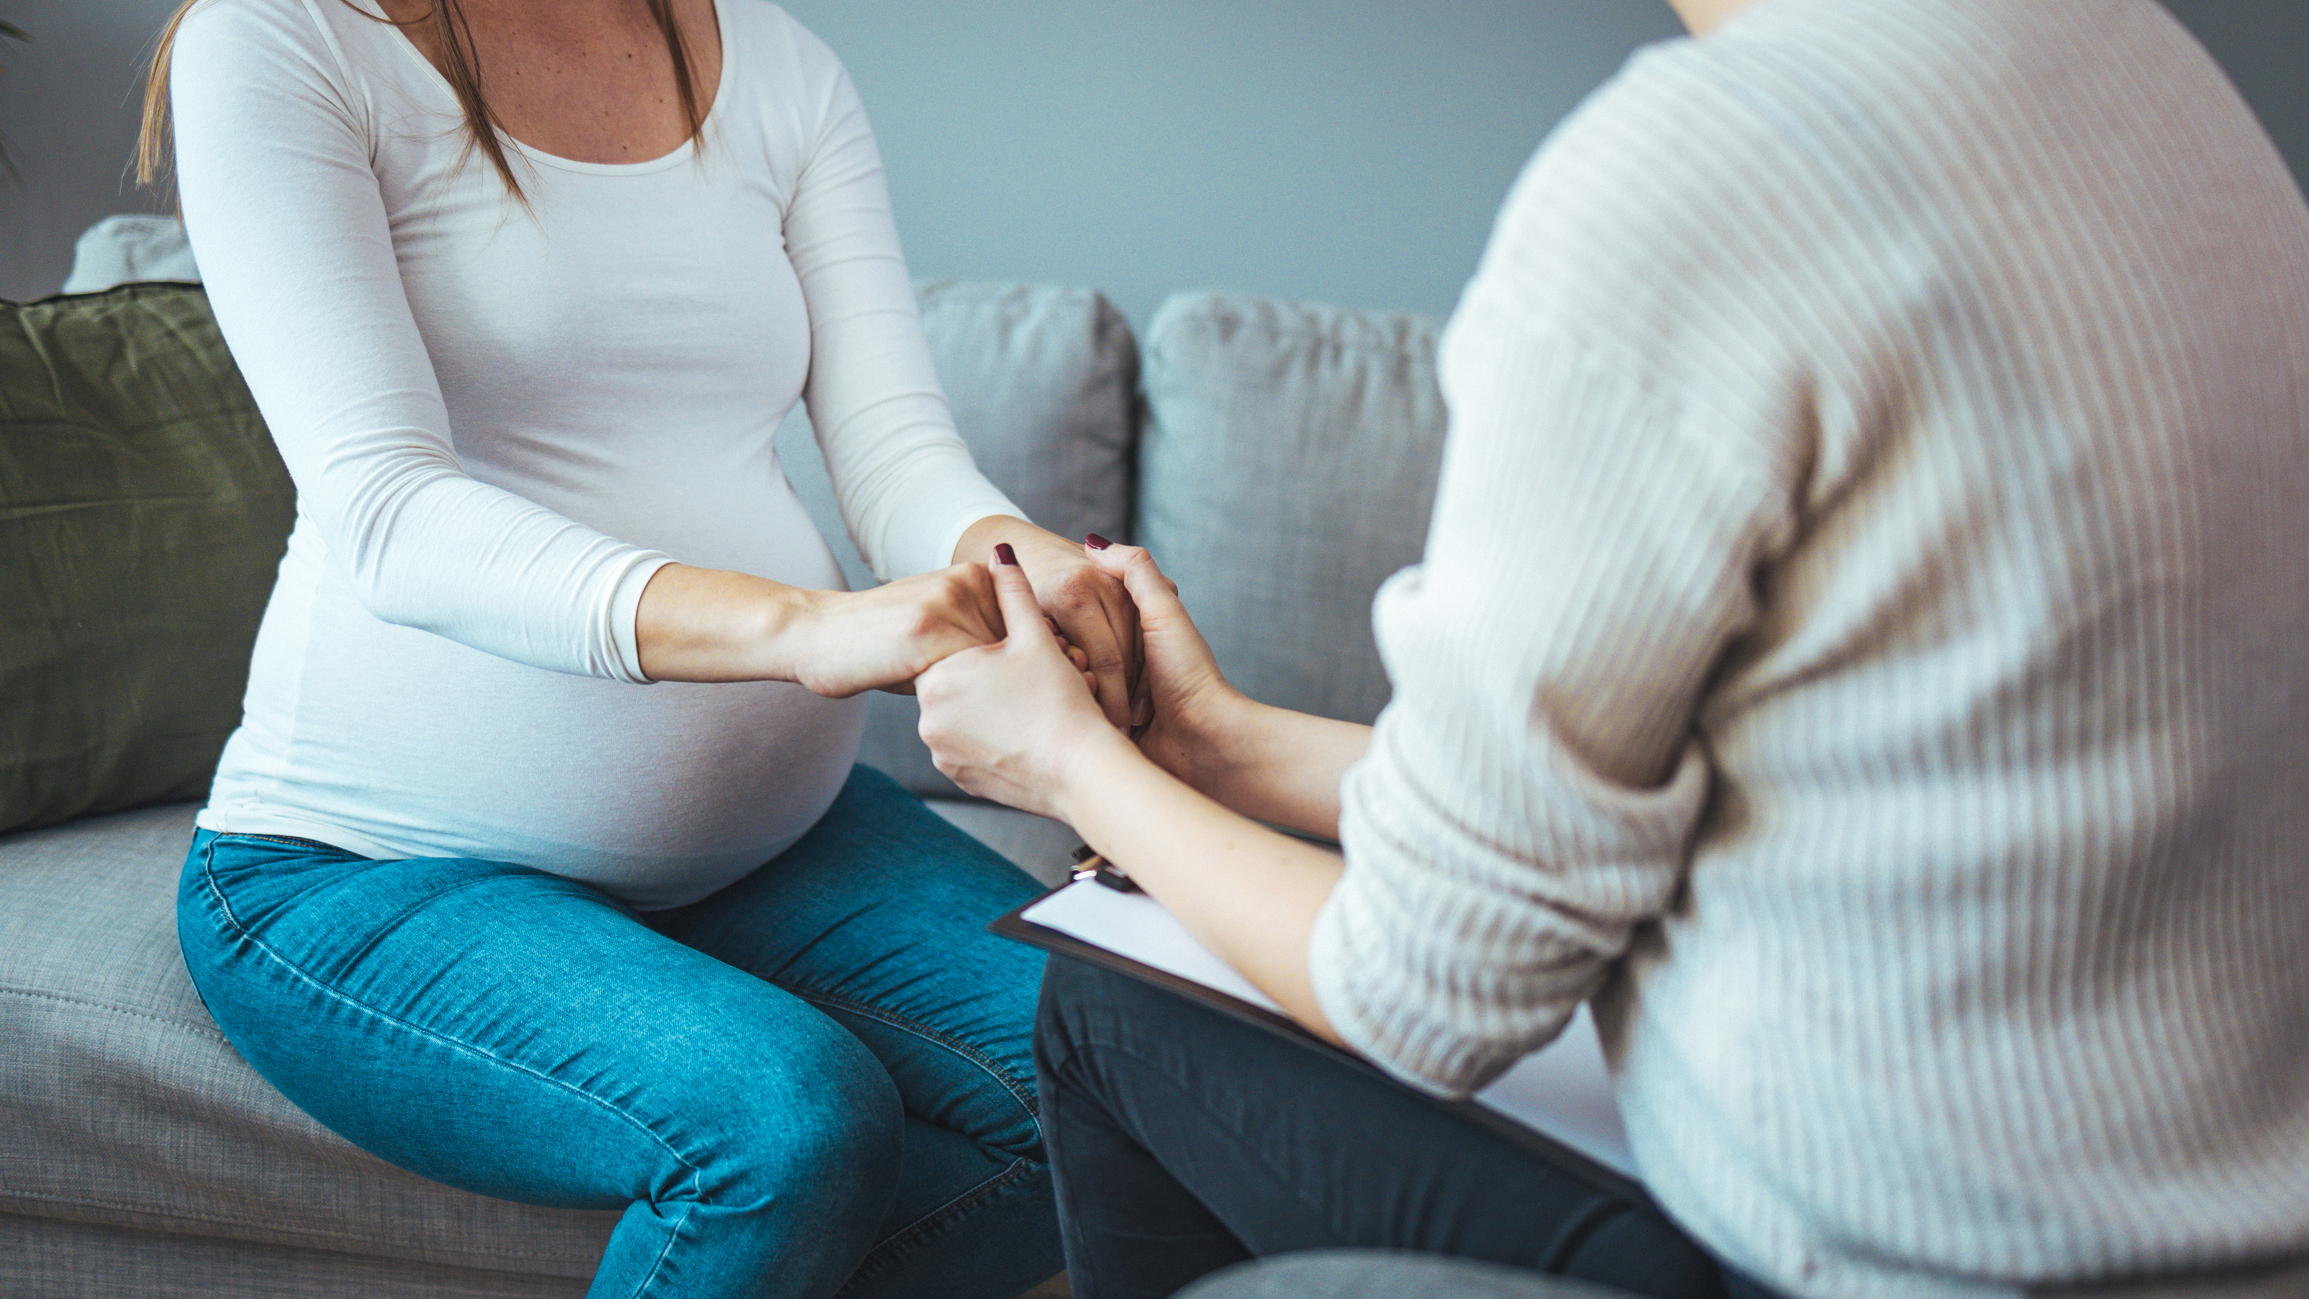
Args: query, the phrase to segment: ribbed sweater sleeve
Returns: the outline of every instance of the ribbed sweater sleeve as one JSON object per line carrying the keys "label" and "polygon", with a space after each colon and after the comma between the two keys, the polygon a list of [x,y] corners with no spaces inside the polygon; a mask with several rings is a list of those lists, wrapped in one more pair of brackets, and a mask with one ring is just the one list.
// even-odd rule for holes
{"label": "ribbed sweater sleeve", "polygon": [[1706,414],[1701,397],[1649,385],[1621,357],[1598,352],[1522,292],[1513,273],[1496,268],[1471,289],[1441,344],[1441,381],[1454,418],[1424,563],[1388,582],[1373,615],[1396,695],[1344,789],[1343,837],[1353,866],[1317,926],[1313,965],[1326,1010],[1351,1043],[1413,1081],[1442,1092],[1470,1091],[1553,1037],[1626,946],[1631,928],[1664,910],[1680,884],[1687,845],[1710,792],[1709,762],[1692,723],[1698,699],[1725,647],[1757,617],[1753,567],[1786,531],[1786,492],[1765,463],[1738,460],[1732,446],[1691,436]]}
{"label": "ribbed sweater sleeve", "polygon": [[1526,169],[1501,212],[1492,242],[1440,344],[1439,374],[1452,422],[1424,559],[1381,589],[1373,622],[1395,694],[1343,789],[1342,835],[1351,866],[1316,927],[1310,965],[1326,1011],[1349,1041],[1408,1080],[1445,1094],[1471,1091],[1553,1036],[1627,948],[1632,929],[1660,914],[1676,895],[1712,777],[1695,720],[1715,665],[1759,615],[1755,573],[1794,531],[1793,480],[1812,452],[1774,349],[1728,358],[1716,345],[1745,300],[1776,293],[1770,252],[1725,246],[1714,231],[1741,228],[1755,203],[1738,171],[1695,166],[1678,138],[1710,106],[1666,90],[1656,60],[1642,59],[1571,118]]}

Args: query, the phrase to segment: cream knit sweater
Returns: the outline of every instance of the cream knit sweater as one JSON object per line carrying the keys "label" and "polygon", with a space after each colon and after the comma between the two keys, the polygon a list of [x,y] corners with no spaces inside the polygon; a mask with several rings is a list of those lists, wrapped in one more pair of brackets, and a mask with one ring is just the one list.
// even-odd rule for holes
{"label": "cream knit sweater", "polygon": [[1375,617],[1397,694],[1345,789],[1348,872],[1316,929],[1313,965],[1323,1008],[1351,1042],[1414,1083],[1464,1092],[1555,1034],[1580,999],[1594,997],[1645,1181],[1684,1227],[1732,1262],[1794,1295],[2309,1294],[2309,395],[2309,213],[2278,156],[2213,62],[2150,0],[1763,0],[1716,35],[1647,51],[1558,130],[1521,178],[1442,347],[1453,428],[1425,561],[1384,588]]}

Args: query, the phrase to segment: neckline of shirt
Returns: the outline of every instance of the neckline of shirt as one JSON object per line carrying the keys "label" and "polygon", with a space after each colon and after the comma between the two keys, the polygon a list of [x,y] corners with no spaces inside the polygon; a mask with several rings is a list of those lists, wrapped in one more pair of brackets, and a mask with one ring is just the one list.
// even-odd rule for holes
{"label": "neckline of shirt", "polygon": [[[496,132],[501,142],[534,164],[575,173],[616,176],[636,176],[656,172],[678,165],[695,150],[696,141],[687,138],[663,156],[635,163],[596,163],[567,158],[529,146],[501,128]],[[715,95],[699,126],[699,141],[721,116],[730,92],[737,61],[729,22],[724,21],[719,0],[708,0],[713,5],[721,49],[721,67]],[[443,75],[398,26],[388,21],[390,43],[399,47],[404,57],[414,62],[433,89],[455,100],[455,92]],[[379,17],[384,12],[376,0],[367,1]]]}

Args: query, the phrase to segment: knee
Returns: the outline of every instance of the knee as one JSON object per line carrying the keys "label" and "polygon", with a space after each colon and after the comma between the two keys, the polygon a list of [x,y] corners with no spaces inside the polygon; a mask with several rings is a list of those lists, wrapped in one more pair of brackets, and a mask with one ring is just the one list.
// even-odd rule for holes
{"label": "knee", "polygon": [[[894,1193],[899,1174],[905,1116],[897,1088],[885,1069],[854,1037],[829,1024],[825,1032],[753,1043],[742,1061],[719,1051],[692,1074],[693,1106],[683,1124],[696,1194],[730,1208],[765,1210],[809,1201],[836,1213],[871,1213]],[[666,1187],[677,1197],[690,1188]]]}

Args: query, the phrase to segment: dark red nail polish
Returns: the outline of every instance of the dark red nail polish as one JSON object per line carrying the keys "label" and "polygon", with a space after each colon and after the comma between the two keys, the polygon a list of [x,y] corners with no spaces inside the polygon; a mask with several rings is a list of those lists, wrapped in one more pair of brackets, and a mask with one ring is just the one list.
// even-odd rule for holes
{"label": "dark red nail polish", "polygon": [[1009,543],[998,543],[994,549],[994,553],[998,563],[1015,566],[1017,562],[1014,550]]}
{"label": "dark red nail polish", "polygon": [[1114,544],[1109,540],[1095,533],[1088,533],[1085,538],[1085,546],[1092,550],[1104,550]]}

